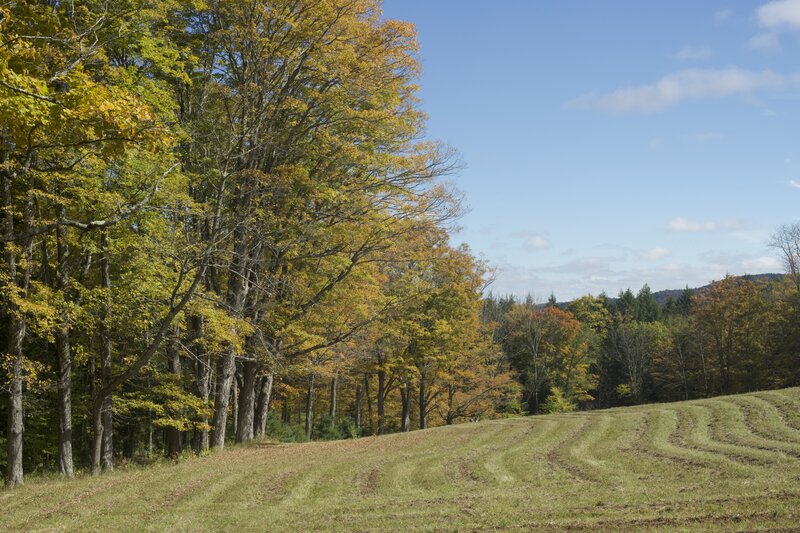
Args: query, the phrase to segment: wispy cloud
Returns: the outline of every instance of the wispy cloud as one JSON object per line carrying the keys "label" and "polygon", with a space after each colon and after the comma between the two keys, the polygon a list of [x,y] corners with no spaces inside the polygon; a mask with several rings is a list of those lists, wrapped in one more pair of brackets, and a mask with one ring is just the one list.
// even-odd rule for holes
{"label": "wispy cloud", "polygon": [[609,256],[590,256],[588,257],[580,257],[565,263],[548,267],[541,267],[537,269],[539,272],[561,274],[561,275],[568,274],[587,276],[609,276],[615,274],[610,264],[621,260],[621,258]]}
{"label": "wispy cloud", "polygon": [[605,94],[589,93],[567,102],[566,106],[571,108],[607,111],[612,112],[652,112],[659,111],[683,101],[719,98],[737,94],[747,94],[758,90],[774,88],[800,83],[800,75],[783,75],[767,70],[758,72],[732,67],[723,69],[686,69],[668,75],[652,84],[627,87]]}
{"label": "wispy cloud", "polygon": [[765,271],[770,271],[775,272],[781,270],[783,266],[779,260],[775,257],[769,256],[764,256],[742,261],[742,265],[747,272],[751,272],[758,271],[758,273]]}
{"label": "wispy cloud", "polygon": [[597,294],[603,291],[612,296],[628,287],[636,290],[647,282],[653,290],[681,288],[685,286],[698,287],[729,274],[753,274],[781,271],[782,267],[777,258],[766,255],[707,251],[698,255],[694,261],[684,262],[671,261],[630,264],[625,257],[599,256],[577,257],[572,261],[547,267],[514,264],[503,261],[499,264],[497,279],[491,290],[497,294],[511,293],[522,296],[529,292],[539,296],[554,292],[561,301],[569,300],[585,294]]}
{"label": "wispy cloud", "polygon": [[514,237],[523,239],[522,248],[528,251],[537,251],[550,248],[552,244],[548,238],[543,234],[538,232],[520,231],[511,235]]}
{"label": "wispy cloud", "polygon": [[652,249],[640,252],[639,257],[644,260],[651,261],[655,261],[667,257],[671,255],[671,251],[668,249],[660,247],[657,247]]}
{"label": "wispy cloud", "polygon": [[747,47],[755,51],[772,53],[781,51],[781,46],[779,34],[782,30],[800,30],[800,0],[775,0],[762,5],[756,9],[755,16],[759,25],[765,30],[752,37],[747,43]]}
{"label": "wispy cloud", "polygon": [[777,32],[765,32],[754,35],[747,43],[747,48],[761,52],[777,52],[781,51],[781,46]]}
{"label": "wispy cloud", "polygon": [[777,28],[800,29],[800,0],[776,0],[765,4],[756,9],[756,16],[760,25],[767,28]]}
{"label": "wispy cloud", "polygon": [[525,247],[532,249],[545,249],[550,247],[551,245],[550,241],[544,237],[540,235],[536,235],[527,238],[525,242]]}
{"label": "wispy cloud", "polygon": [[795,188],[800,188],[800,182],[799,182],[796,180],[793,179],[789,181],[789,185]]}
{"label": "wispy cloud", "polygon": [[678,217],[669,221],[666,226],[667,230],[675,232],[690,232],[694,233],[701,232],[709,232],[721,230],[726,230],[731,231],[743,228],[745,224],[741,221],[733,220],[711,221],[693,221],[682,217]]}
{"label": "wispy cloud", "polygon": [[706,60],[712,57],[713,53],[708,47],[685,45],[670,57],[680,61],[699,61]]}

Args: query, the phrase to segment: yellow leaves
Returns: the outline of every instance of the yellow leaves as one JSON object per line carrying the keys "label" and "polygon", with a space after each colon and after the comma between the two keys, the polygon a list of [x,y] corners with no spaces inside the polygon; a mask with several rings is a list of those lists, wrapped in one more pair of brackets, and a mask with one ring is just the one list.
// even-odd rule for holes
{"label": "yellow leaves", "polygon": [[39,281],[34,280],[30,284],[29,290],[25,294],[15,285],[5,285],[3,295],[5,300],[11,304],[8,309],[20,318],[24,319],[32,332],[52,341],[52,335],[58,319],[58,307],[60,300],[60,294]]}
{"label": "yellow leaves", "polygon": [[254,332],[252,325],[245,320],[234,317],[223,309],[212,304],[207,300],[201,299],[196,301],[187,311],[192,314],[203,317],[204,333],[201,343],[204,349],[211,353],[222,353],[223,350],[231,348],[238,354],[243,354],[245,339]]}
{"label": "yellow leaves", "polygon": [[115,398],[113,407],[116,415],[127,416],[145,416],[152,417],[153,426],[164,428],[172,428],[185,431],[209,429],[208,425],[199,420],[204,416],[208,417],[212,415],[212,407],[193,394],[186,391],[179,381],[179,376],[168,374],[155,374],[157,384],[144,391],[122,393]]}
{"label": "yellow leaves", "polygon": [[[49,384],[46,378],[46,367],[43,363],[29,358],[23,355],[21,359],[21,372],[20,376],[25,387],[32,389],[46,390]],[[13,379],[13,368],[18,358],[12,354],[6,353],[0,355],[0,376],[3,376],[0,380],[0,390],[5,388],[7,384]]]}

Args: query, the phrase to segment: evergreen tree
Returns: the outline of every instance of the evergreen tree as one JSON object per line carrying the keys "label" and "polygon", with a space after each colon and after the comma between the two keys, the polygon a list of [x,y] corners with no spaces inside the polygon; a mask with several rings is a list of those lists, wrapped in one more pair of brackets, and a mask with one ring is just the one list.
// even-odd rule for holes
{"label": "evergreen tree", "polygon": [[652,292],[649,286],[646,283],[639,292],[636,297],[635,311],[634,315],[636,320],[643,322],[654,322],[659,320],[661,316],[661,309]]}

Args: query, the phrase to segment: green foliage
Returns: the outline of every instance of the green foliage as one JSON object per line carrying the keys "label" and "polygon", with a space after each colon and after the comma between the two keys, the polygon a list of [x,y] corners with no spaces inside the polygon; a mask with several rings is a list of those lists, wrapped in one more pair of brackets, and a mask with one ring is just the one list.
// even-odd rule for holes
{"label": "green foliage", "polygon": [[542,412],[554,414],[555,413],[562,413],[575,411],[577,408],[577,404],[566,396],[560,387],[553,387],[546,399],[542,407]]}
{"label": "green foliage", "polygon": [[282,422],[278,416],[274,416],[274,414],[270,414],[267,419],[266,435],[271,438],[283,442],[305,442],[308,440],[306,436],[304,427],[301,424],[287,423]]}
{"label": "green foliage", "polygon": [[314,425],[313,434],[314,440],[323,440],[321,441],[359,438],[360,432],[353,419],[349,417],[345,417],[338,419],[333,419],[328,415],[322,415],[317,418]]}

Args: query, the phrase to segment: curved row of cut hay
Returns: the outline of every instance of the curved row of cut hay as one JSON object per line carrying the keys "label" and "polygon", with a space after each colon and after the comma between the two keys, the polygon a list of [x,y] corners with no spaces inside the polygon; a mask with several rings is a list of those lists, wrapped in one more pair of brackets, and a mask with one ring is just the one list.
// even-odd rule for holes
{"label": "curved row of cut hay", "polygon": [[99,479],[34,482],[19,490],[0,492],[2,530],[160,531],[415,530],[458,530],[491,529],[619,531],[624,530],[790,530],[800,524],[800,388],[720,398],[581,413],[507,419],[350,441],[285,445],[260,443],[236,448],[205,458],[112,474]]}

